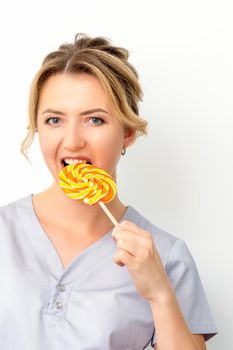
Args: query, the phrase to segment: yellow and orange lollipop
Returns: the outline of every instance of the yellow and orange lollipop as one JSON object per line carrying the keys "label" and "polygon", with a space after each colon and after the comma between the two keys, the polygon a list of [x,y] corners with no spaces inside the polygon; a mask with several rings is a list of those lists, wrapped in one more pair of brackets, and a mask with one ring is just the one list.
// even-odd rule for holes
{"label": "yellow and orange lollipop", "polygon": [[62,169],[59,174],[59,185],[65,194],[72,199],[81,200],[85,203],[91,205],[98,203],[102,208],[114,224],[115,225],[118,223],[103,203],[107,203],[113,200],[116,194],[117,190],[116,184],[110,175],[104,170],[95,167],[89,164],[81,163],[77,164],[70,164]]}

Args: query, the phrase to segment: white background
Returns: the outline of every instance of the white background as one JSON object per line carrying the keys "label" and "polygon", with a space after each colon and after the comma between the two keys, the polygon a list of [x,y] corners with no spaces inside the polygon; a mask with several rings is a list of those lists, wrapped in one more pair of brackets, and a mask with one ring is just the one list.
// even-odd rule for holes
{"label": "white background", "polygon": [[1,73],[0,86],[1,106],[0,149],[2,162],[0,176],[0,206],[31,193],[40,192],[51,184],[52,179],[38,150],[37,138],[31,151],[32,168],[19,152],[20,144],[26,133],[28,95],[31,81],[46,54],[55,49],[62,43],[72,41],[76,32],[84,32],[92,36],[102,35],[111,38],[116,45],[128,48],[131,54],[130,59],[139,72],[145,99],[140,106],[141,115],[149,121],[149,135],[140,139],[129,149],[119,165],[118,178],[119,193],[125,204],[130,204],[140,211],[157,226],[185,240],[195,258],[220,334],[208,342],[208,350],[231,350],[233,345],[231,337],[233,320],[231,315],[233,310],[232,258],[233,230],[232,218],[233,178],[233,98],[233,83],[232,20],[233,14],[231,1],[202,0],[190,1],[185,0],[143,1],[58,1],[21,1],[0,4],[0,63]]}

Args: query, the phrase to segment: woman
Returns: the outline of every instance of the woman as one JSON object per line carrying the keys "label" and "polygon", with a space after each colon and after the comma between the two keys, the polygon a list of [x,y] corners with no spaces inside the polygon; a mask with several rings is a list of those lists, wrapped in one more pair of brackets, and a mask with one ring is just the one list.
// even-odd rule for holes
{"label": "woman", "polygon": [[136,71],[128,61],[128,50],[114,46],[104,37],[91,38],[83,34],[77,34],[74,43],[60,45],[58,50],[47,55],[31,86],[28,133],[22,145],[22,152],[27,158],[27,151],[37,131],[43,157],[54,179],[53,184],[43,192],[22,198],[1,208],[0,214],[1,232],[7,233],[1,236],[1,265],[4,269],[1,280],[1,293],[2,305],[0,317],[0,349],[62,349],[141,350],[151,343],[155,349],[201,350],[206,349],[204,342],[216,333],[216,328],[193,260],[184,242],[153,225],[130,206],[126,207],[117,196],[107,206],[119,224],[114,227],[99,205],[89,206],[85,203],[68,198],[59,187],[58,174],[65,165],[73,163],[89,163],[108,172],[116,180],[116,169],[119,159],[138,136],[146,133],[146,121],[139,117],[137,104],[141,100],[142,94]]}

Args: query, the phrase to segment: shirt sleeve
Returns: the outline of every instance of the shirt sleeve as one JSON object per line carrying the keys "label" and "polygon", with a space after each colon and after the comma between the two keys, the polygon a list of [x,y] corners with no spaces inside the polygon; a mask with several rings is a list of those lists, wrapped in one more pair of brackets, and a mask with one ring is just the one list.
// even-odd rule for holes
{"label": "shirt sleeve", "polygon": [[[206,341],[218,333],[207,299],[197,268],[187,246],[183,240],[177,239],[170,250],[169,257],[165,268],[176,294],[179,304],[190,330],[194,334],[203,334]],[[152,347],[156,342],[156,329],[151,342]]]}

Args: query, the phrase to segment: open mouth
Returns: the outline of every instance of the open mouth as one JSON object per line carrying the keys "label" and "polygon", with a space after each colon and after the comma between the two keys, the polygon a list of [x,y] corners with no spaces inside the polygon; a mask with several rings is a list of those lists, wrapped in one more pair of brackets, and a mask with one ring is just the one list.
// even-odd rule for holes
{"label": "open mouth", "polygon": [[86,163],[84,164],[89,164],[91,165],[92,163],[86,160],[75,160],[69,163],[68,163],[64,160],[62,160],[62,165],[63,167],[67,166],[71,164],[81,164]]}

